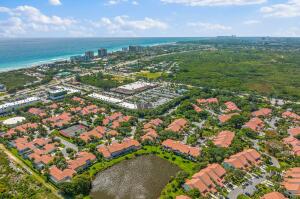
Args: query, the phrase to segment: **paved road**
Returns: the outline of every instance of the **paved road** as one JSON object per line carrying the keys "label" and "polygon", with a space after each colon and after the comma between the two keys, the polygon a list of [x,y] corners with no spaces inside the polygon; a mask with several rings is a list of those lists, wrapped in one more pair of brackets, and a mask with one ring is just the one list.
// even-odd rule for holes
{"label": "paved road", "polygon": [[64,149],[62,150],[62,154],[63,154],[65,158],[66,156],[67,158],[68,154],[66,151],[67,148],[71,148],[77,152],[78,152],[78,147],[76,145],[69,142],[65,140],[60,137],[59,138],[58,136],[54,138],[60,140],[63,145],[65,145]]}
{"label": "paved road", "polygon": [[250,184],[244,188],[242,187],[244,186],[240,186],[236,188],[227,195],[228,198],[231,199],[237,199],[238,195],[245,194],[245,193],[249,193],[251,196],[256,190],[255,186],[261,183],[266,180],[267,175],[265,173],[265,175],[259,178],[255,178],[250,180],[251,182],[251,184]]}
{"label": "paved road", "polygon": [[44,179],[33,171],[24,163],[19,159],[16,157],[7,149],[5,147],[3,144],[0,144],[0,149],[3,150],[10,160],[14,161],[16,163],[21,166],[24,170],[35,178],[35,179],[41,183],[50,190],[54,194],[59,198],[62,198],[62,196],[58,194],[58,190],[55,187],[48,183],[44,181]]}

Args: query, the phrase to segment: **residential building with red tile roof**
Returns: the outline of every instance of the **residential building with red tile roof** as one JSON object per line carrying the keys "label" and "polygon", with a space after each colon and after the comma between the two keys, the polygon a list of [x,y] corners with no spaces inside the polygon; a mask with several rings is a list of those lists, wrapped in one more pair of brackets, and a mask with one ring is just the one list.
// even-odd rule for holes
{"label": "residential building with red tile roof", "polygon": [[293,168],[292,168],[287,171],[286,172],[284,176],[284,180],[282,184],[285,189],[286,189],[288,194],[292,196],[300,196],[300,167],[295,167]]}
{"label": "residential building with red tile roof", "polygon": [[45,124],[49,122],[53,128],[56,127],[64,127],[62,126],[67,125],[71,122],[72,118],[71,114],[66,112],[65,112],[61,114],[60,115],[51,117],[43,120],[44,125]]}
{"label": "residential building with red tile roof", "polygon": [[50,179],[55,183],[57,184],[63,182],[70,181],[75,173],[77,172],[71,169],[67,168],[63,170],[61,170],[54,165],[55,166],[50,167],[49,170]]}
{"label": "residential building with red tile roof", "polygon": [[194,160],[195,158],[199,157],[201,153],[201,149],[198,147],[194,147],[187,145],[184,144],[178,141],[173,140],[169,139],[168,139],[163,142],[162,141],[162,146],[167,149],[170,150],[174,151],[176,153],[189,157],[189,158]]}
{"label": "residential building with red tile roof", "polygon": [[81,104],[84,104],[85,100],[79,97],[74,96],[72,99],[73,101],[78,102]]}
{"label": "residential building with red tile roof", "polygon": [[77,172],[80,169],[84,169],[91,165],[96,159],[96,156],[93,154],[88,152],[82,151],[77,154],[75,159],[74,160],[70,160],[66,163],[68,163],[68,168],[73,170]]}
{"label": "residential building with red tile roof", "polygon": [[194,110],[198,113],[202,112],[204,110],[202,109],[198,106],[194,104],[192,104]]}
{"label": "residential building with red tile roof", "polygon": [[198,99],[197,100],[196,99],[197,103],[202,104],[210,104],[219,103],[217,98],[208,98],[206,99]]}
{"label": "residential building with red tile roof", "polygon": [[132,117],[133,116],[122,116],[124,117],[120,117],[116,120],[112,122],[111,128],[116,129],[120,127],[121,125],[121,123],[130,121]]}
{"label": "residential building with red tile roof", "polygon": [[41,109],[37,108],[30,108],[28,111],[28,113],[39,116],[40,117],[44,117],[48,115],[45,113],[46,112]]}
{"label": "residential building with red tile roof", "polygon": [[112,158],[117,157],[130,151],[139,149],[140,147],[140,143],[137,141],[129,138],[125,138],[121,143],[116,142],[116,141],[112,143],[113,144],[107,146],[105,145],[101,145],[97,148],[98,152],[102,154],[104,158],[108,159]]}
{"label": "residential building with red tile roof", "polygon": [[225,168],[232,168],[246,170],[261,163],[261,155],[254,149],[248,149],[231,156],[227,159],[224,160],[223,164]]}
{"label": "residential building with red tile roof", "polygon": [[235,135],[235,133],[230,131],[222,131],[213,139],[213,143],[217,146],[219,147],[228,148],[230,146]]}
{"label": "residential building with red tile roof", "polygon": [[283,142],[286,144],[291,146],[292,148],[292,154],[298,156],[300,155],[300,140],[294,137],[300,134],[300,127],[294,127],[296,128],[292,128],[288,130],[288,132],[290,136],[288,137],[283,139]]}
{"label": "residential building with red tile roof", "polygon": [[300,127],[296,127],[294,128],[290,128],[288,131],[288,133],[291,134],[289,135],[294,137],[300,134]]}
{"label": "residential building with red tile roof", "polygon": [[81,110],[81,114],[83,115],[96,114],[101,112],[105,112],[105,109],[103,108],[99,108],[98,106],[94,105],[90,105],[85,107]]}
{"label": "residential building with red tile roof", "polygon": [[58,104],[54,103],[50,105],[49,108],[53,109],[57,109],[59,107]]}
{"label": "residential building with red tile roof", "polygon": [[216,187],[224,187],[224,177],[226,174],[226,170],[219,164],[211,164],[206,167],[206,168],[201,170],[197,173],[193,175],[191,179],[186,180],[186,181],[183,187],[187,191],[191,190],[192,189],[197,189],[202,194],[200,195],[206,196],[210,193],[216,193],[217,191]]}
{"label": "residential building with red tile roof", "polygon": [[147,128],[149,129],[145,129],[143,130],[147,133],[145,134],[141,137],[141,139],[143,142],[147,140],[152,141],[154,141],[158,136],[157,132],[155,132],[157,131],[151,128]]}
{"label": "residential building with red tile roof", "polygon": [[176,199],[192,199],[190,197],[183,195],[178,195],[180,196],[176,196]]}
{"label": "residential building with red tile roof", "polygon": [[161,119],[157,118],[155,119],[153,119],[148,122],[149,123],[144,124],[144,129],[153,128],[155,128],[161,125],[163,122]]}
{"label": "residential building with red tile roof", "polygon": [[178,119],[177,119],[172,122],[165,130],[175,132],[179,132],[183,130],[187,124],[189,122],[186,119],[182,118]]}
{"label": "residential building with red tile roof", "polygon": [[22,134],[28,133],[26,132],[30,129],[36,129],[38,128],[38,124],[36,123],[25,123],[27,124],[23,124],[9,130],[4,134],[3,133],[2,137],[11,137],[13,135],[17,134],[17,132],[24,133]]}
{"label": "residential building with red tile roof", "polygon": [[265,125],[263,121],[260,118],[256,117],[251,119],[250,120],[250,121],[246,123],[243,127],[246,128],[248,128],[252,130],[257,132],[258,131],[262,130],[263,129]]}
{"label": "residential building with red tile roof", "polygon": [[120,112],[115,112],[109,116],[106,116],[103,120],[103,125],[108,125],[109,124],[120,117],[121,117],[124,115]]}
{"label": "residential building with red tile roof", "polygon": [[90,141],[92,137],[94,137],[98,139],[103,138],[105,134],[106,130],[106,127],[101,126],[97,126],[97,127],[90,131],[80,134],[80,139],[81,139],[86,142]]}
{"label": "residential building with red tile roof", "polygon": [[229,113],[231,114],[227,114],[219,115],[218,118],[220,122],[221,123],[225,123],[231,119],[234,115],[240,115],[237,113]]}
{"label": "residential building with red tile roof", "polygon": [[252,116],[257,117],[264,116],[262,117],[270,116],[272,112],[272,109],[267,108],[264,108],[260,109],[256,111],[252,112]]}
{"label": "residential building with red tile roof", "polygon": [[295,121],[300,121],[300,116],[299,115],[295,113],[290,111],[285,111],[287,112],[282,113],[282,117],[288,119],[297,120]]}
{"label": "residential building with red tile roof", "polygon": [[227,109],[226,108],[225,112],[240,111],[240,110],[234,102],[228,101],[229,102],[225,102],[225,105]]}
{"label": "residential building with red tile roof", "polygon": [[272,193],[265,194],[265,195],[260,198],[262,199],[287,199],[284,195],[278,192],[270,192]]}

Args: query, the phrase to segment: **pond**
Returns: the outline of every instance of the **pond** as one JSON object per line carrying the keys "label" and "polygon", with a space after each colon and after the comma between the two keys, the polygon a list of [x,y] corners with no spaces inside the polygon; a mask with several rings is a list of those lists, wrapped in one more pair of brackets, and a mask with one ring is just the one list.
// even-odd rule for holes
{"label": "pond", "polygon": [[165,186],[171,178],[171,176],[175,176],[180,169],[180,168],[172,164],[166,160],[160,158],[154,155],[144,155],[146,156],[141,156],[134,159],[124,161],[106,170],[99,173],[94,180],[92,184],[93,186],[90,196],[94,199],[157,199]]}

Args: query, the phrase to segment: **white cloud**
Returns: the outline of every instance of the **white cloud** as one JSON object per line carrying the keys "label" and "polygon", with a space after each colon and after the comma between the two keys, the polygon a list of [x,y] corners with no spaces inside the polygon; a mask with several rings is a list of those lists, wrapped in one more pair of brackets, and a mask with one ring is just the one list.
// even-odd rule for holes
{"label": "white cloud", "polygon": [[167,3],[181,4],[189,6],[228,6],[232,5],[239,6],[247,5],[260,4],[264,3],[268,0],[161,0],[162,2]]}
{"label": "white cloud", "polygon": [[300,0],[288,0],[287,3],[274,4],[274,5],[262,7],[260,11],[264,14],[265,17],[286,17],[296,17],[300,16]]}
{"label": "white cloud", "polygon": [[62,5],[61,1],[59,0],[49,0],[49,3],[52,5],[57,6]]}
{"label": "white cloud", "polygon": [[102,20],[96,22],[92,22],[93,26],[96,27],[103,27],[107,29],[110,33],[120,33],[124,32],[127,33],[131,33],[135,31],[143,31],[153,29],[159,29],[164,30],[162,29],[167,29],[168,25],[165,23],[159,20],[154,19],[147,17],[141,20],[132,20],[127,16],[117,16],[113,18],[108,18],[104,17],[100,19]]}
{"label": "white cloud", "polygon": [[247,20],[243,22],[243,24],[248,25],[252,25],[261,23],[261,21],[257,20]]}
{"label": "white cloud", "polygon": [[232,27],[223,25],[221,24],[206,23],[200,22],[191,22],[187,24],[189,25],[187,26],[191,27],[196,28],[200,31],[202,30],[209,31],[227,31],[232,29]]}
{"label": "white cloud", "polygon": [[117,5],[123,3],[131,3],[133,5],[137,5],[140,3],[138,1],[134,0],[130,1],[132,0],[110,0],[106,2],[105,5]]}
{"label": "white cloud", "polygon": [[39,32],[48,32],[52,31],[65,30],[72,25],[78,23],[73,19],[63,18],[56,16],[48,16],[44,14],[36,8],[31,6],[23,5],[25,6],[19,6],[13,9],[5,7],[0,7],[0,13],[6,13],[8,17],[0,22],[0,36],[9,37],[22,35],[26,35],[28,33],[33,33],[34,31]]}

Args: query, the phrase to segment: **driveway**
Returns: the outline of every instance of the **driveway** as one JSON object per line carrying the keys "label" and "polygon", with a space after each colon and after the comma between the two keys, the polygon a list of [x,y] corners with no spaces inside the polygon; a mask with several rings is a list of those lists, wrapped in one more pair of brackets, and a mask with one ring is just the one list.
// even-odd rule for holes
{"label": "driveway", "polygon": [[264,174],[263,176],[259,178],[255,178],[248,181],[249,182],[251,182],[251,184],[247,185],[244,189],[243,186],[240,186],[236,188],[227,195],[228,198],[231,199],[237,199],[237,198],[239,195],[249,193],[251,196],[256,190],[255,186],[261,183],[266,180],[267,174]]}
{"label": "driveway", "polygon": [[68,153],[66,151],[67,148],[71,148],[77,152],[78,152],[78,147],[76,145],[65,140],[60,137],[59,138],[58,136],[54,138],[60,140],[63,145],[65,145],[64,150],[63,148],[62,152],[65,158],[66,157],[68,156]]}

